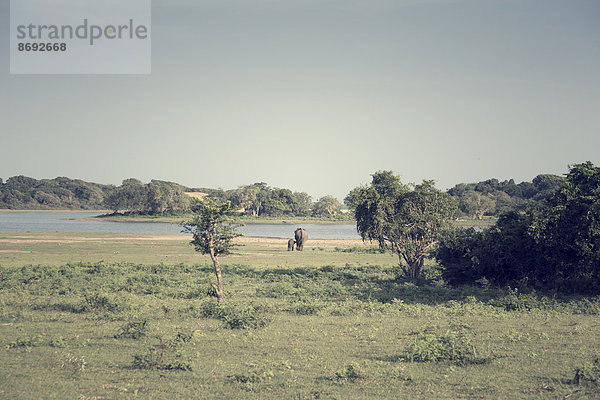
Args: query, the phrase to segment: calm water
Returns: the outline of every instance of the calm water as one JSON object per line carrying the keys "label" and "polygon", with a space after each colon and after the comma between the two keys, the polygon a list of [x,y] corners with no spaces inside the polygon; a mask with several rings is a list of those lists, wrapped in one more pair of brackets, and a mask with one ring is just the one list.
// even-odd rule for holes
{"label": "calm water", "polygon": [[[23,232],[108,233],[159,234],[181,234],[182,228],[174,224],[155,222],[123,222],[96,220],[76,220],[72,218],[88,218],[98,215],[97,213],[83,212],[0,212],[0,232]],[[311,239],[359,239],[355,225],[336,225],[302,224],[302,227],[306,229]],[[280,224],[252,224],[239,228],[240,232],[247,236],[283,238],[292,238],[294,230],[299,226]]]}

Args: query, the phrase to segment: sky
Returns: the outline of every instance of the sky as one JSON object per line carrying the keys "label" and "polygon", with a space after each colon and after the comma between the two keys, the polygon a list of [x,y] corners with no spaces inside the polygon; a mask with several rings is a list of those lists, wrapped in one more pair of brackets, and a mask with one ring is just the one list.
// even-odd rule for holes
{"label": "sky", "polygon": [[169,180],[188,186],[230,189],[257,182],[308,193],[315,199],[328,194],[342,200],[353,187],[370,182],[370,175],[379,170],[393,170],[406,183],[434,179],[440,189],[491,178],[528,181],[540,173],[566,174],[569,165],[589,161],[600,166],[600,1],[591,0],[152,0],[152,71],[150,75],[11,75],[9,67],[9,0],[0,0],[0,179],[22,174],[38,179],[62,176],[115,185],[128,178]]}

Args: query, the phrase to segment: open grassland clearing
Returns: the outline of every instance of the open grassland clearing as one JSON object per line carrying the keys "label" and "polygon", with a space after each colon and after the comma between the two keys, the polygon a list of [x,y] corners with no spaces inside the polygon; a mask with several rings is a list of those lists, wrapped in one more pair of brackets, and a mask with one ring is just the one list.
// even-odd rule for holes
{"label": "open grassland clearing", "polygon": [[0,234],[0,398],[255,398],[259,399],[312,398],[599,398],[599,364],[595,362],[600,346],[600,300],[596,298],[563,298],[487,288],[448,288],[441,282],[433,264],[428,264],[427,279],[418,285],[397,277],[396,257],[380,253],[358,241],[309,241],[303,253],[287,252],[282,239],[239,238],[236,255],[222,258],[227,304],[217,306],[209,282],[214,276],[210,259],[194,253],[185,236],[102,235],[98,234]]}
{"label": "open grassland clearing", "polygon": [[[146,235],[124,234],[81,233],[0,233],[0,265],[8,268],[30,264],[35,265],[56,265],[81,262],[120,262],[166,264],[186,263],[190,264],[203,263],[210,264],[209,256],[204,257],[195,252],[189,244],[192,235]],[[302,253],[287,251],[287,239],[244,237],[236,238],[237,247],[234,255],[223,259],[225,264],[230,263],[251,265],[258,268],[272,266],[291,267],[331,265],[394,265],[398,259],[390,254],[372,254],[372,247],[359,240],[310,240]]]}

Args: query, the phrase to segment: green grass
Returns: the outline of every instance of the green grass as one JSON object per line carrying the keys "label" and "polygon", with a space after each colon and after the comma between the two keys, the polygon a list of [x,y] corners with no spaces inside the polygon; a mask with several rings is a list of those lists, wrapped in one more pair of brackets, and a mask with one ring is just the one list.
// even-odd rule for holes
{"label": "green grass", "polygon": [[[1,234],[0,243],[0,303],[0,398],[20,399],[43,398],[143,398],[158,399],[185,398],[254,399],[477,398],[599,398],[597,353],[600,346],[600,298],[559,298],[538,293],[470,287],[448,288],[440,280],[434,264],[428,264],[426,281],[416,285],[397,276],[394,256],[359,249],[360,242],[320,241],[304,252],[288,252],[277,240],[242,240],[236,256],[222,258],[226,289],[226,305],[217,305],[208,281],[214,277],[209,259],[196,255],[184,239],[168,240],[156,237],[53,234]],[[27,262],[32,254],[5,250],[35,251],[47,255],[49,262]],[[172,255],[176,261],[164,261],[164,255]]]}

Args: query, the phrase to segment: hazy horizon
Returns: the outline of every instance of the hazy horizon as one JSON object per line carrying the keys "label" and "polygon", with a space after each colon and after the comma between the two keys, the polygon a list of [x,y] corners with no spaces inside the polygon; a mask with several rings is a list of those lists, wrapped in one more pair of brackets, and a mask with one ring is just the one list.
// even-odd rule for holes
{"label": "hazy horizon", "polygon": [[0,36],[1,139],[0,178],[22,175],[40,179],[62,176],[98,183],[119,185],[126,178],[167,180],[191,187],[231,189],[260,181],[271,186],[306,192],[315,199],[330,194],[342,200],[352,188],[370,181],[370,175],[379,170],[393,170],[406,183],[434,179],[440,189],[487,179],[529,181],[538,174],[567,174],[569,165],[590,161],[599,166],[600,162],[600,2],[589,0],[432,0],[318,1],[230,0],[226,1],[152,0],[152,75],[9,75],[9,0],[0,0]]}

